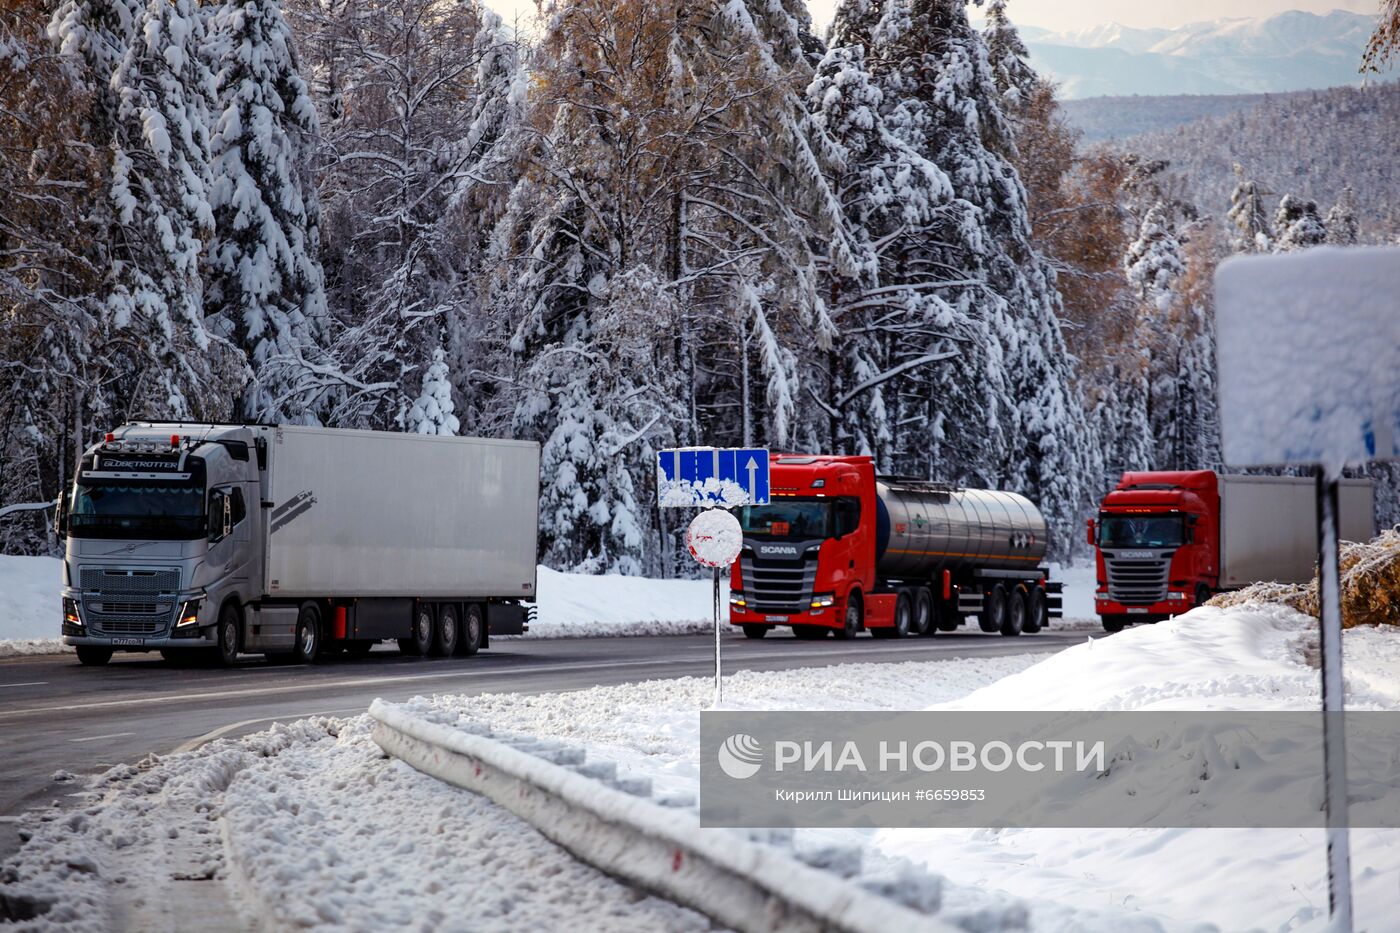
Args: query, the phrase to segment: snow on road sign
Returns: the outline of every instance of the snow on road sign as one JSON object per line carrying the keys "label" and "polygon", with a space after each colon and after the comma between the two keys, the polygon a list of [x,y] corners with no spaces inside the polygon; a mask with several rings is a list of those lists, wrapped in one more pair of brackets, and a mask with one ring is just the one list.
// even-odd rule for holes
{"label": "snow on road sign", "polygon": [[1300,464],[1322,464],[1335,471],[1345,464],[1400,457],[1400,248],[1323,248],[1278,255],[1237,257],[1220,265],[1215,281],[1221,435],[1224,460],[1232,466]]}
{"label": "snow on road sign", "polygon": [[703,566],[710,568],[727,568],[738,556],[742,546],[743,534],[739,522],[730,512],[720,509],[711,509],[700,513],[692,520],[687,533],[687,546],[693,557]]}
{"label": "snow on road sign", "polygon": [[764,449],[732,448],[682,448],[665,450],[658,452],[658,499],[660,507],[710,507],[733,508],[745,505],[761,505],[769,503],[769,453]]}

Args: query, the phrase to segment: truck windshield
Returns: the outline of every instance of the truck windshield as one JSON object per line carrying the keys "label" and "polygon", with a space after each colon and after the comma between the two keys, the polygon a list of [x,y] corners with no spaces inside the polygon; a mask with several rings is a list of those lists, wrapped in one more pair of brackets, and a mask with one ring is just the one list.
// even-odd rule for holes
{"label": "truck windshield", "polygon": [[1105,515],[1099,517],[1099,543],[1101,547],[1137,547],[1148,548],[1177,547],[1184,543],[1183,518],[1178,515]]}
{"label": "truck windshield", "polygon": [[739,517],[743,532],[747,535],[802,539],[825,538],[830,535],[832,507],[832,499],[808,499],[786,498],[772,501],[769,505],[744,507],[740,511]]}
{"label": "truck windshield", "polygon": [[69,534],[73,537],[134,539],[191,540],[205,535],[205,509],[203,484],[182,483],[113,481],[96,483],[81,483],[75,486],[68,521]]}

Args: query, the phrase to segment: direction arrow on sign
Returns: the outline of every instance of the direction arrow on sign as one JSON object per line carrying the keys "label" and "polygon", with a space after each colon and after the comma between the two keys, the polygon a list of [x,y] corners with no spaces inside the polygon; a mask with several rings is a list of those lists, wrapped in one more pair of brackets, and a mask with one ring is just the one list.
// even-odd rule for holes
{"label": "direction arrow on sign", "polygon": [[711,507],[732,508],[748,505],[762,505],[769,503],[769,455],[766,449],[736,448],[706,448],[665,449],[658,453],[658,500],[661,507]]}

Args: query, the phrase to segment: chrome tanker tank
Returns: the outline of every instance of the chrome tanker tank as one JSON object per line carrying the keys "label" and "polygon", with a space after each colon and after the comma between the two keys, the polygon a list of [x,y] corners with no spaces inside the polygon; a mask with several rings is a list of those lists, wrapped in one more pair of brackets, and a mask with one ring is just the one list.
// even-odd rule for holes
{"label": "chrome tanker tank", "polygon": [[962,489],[921,481],[881,478],[876,483],[877,501],[876,551],[879,574],[888,578],[929,580],[945,569],[956,571],[966,569],[1014,570],[1033,573],[1045,556],[1048,544],[1046,522],[1034,503],[1017,494],[997,491]]}

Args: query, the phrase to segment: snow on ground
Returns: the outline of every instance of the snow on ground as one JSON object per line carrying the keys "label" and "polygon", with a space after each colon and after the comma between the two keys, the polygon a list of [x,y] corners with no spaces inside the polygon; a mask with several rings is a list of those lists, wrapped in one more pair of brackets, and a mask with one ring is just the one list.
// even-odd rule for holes
{"label": "snow on ground", "polygon": [[523,822],[487,799],[460,791],[386,757],[369,738],[371,722],[365,715],[349,721],[311,718],[236,740],[219,740],[199,750],[115,768],[97,780],[90,803],[70,810],[54,808],[31,819],[29,843],[0,870],[0,919],[29,920],[19,927],[46,930],[189,929],[192,915],[203,928],[406,930],[430,929],[628,931],[709,930],[708,919],[663,900],[649,897],[578,862]]}
{"label": "snow on ground", "polygon": [[62,578],[62,563],[56,558],[0,555],[0,658],[31,654],[49,654],[66,650],[57,636],[60,624],[60,609],[59,594]]}
{"label": "snow on ground", "polygon": [[[1327,898],[1323,833],[1312,830],[811,830],[797,833],[810,844],[863,845],[868,859],[906,858],[946,877],[945,910],[966,916],[1009,898],[1026,898],[1033,930],[1198,930],[1318,930],[1325,928]],[[770,673],[742,672],[726,680],[725,707],[740,709],[852,709],[1255,710],[1318,709],[1315,621],[1283,608],[1255,606],[1227,609],[1201,608],[1174,620],[1082,644],[1055,655],[835,667]],[[585,746],[590,757],[614,760],[620,776],[651,778],[658,793],[683,796],[697,792],[699,711],[709,704],[711,683],[701,677],[538,696],[441,697],[415,700],[409,706],[472,721]],[[1358,929],[1383,930],[1400,910],[1400,830],[1357,830],[1352,833]],[[1400,710],[1400,628],[1359,628],[1346,631],[1348,708]]]}

